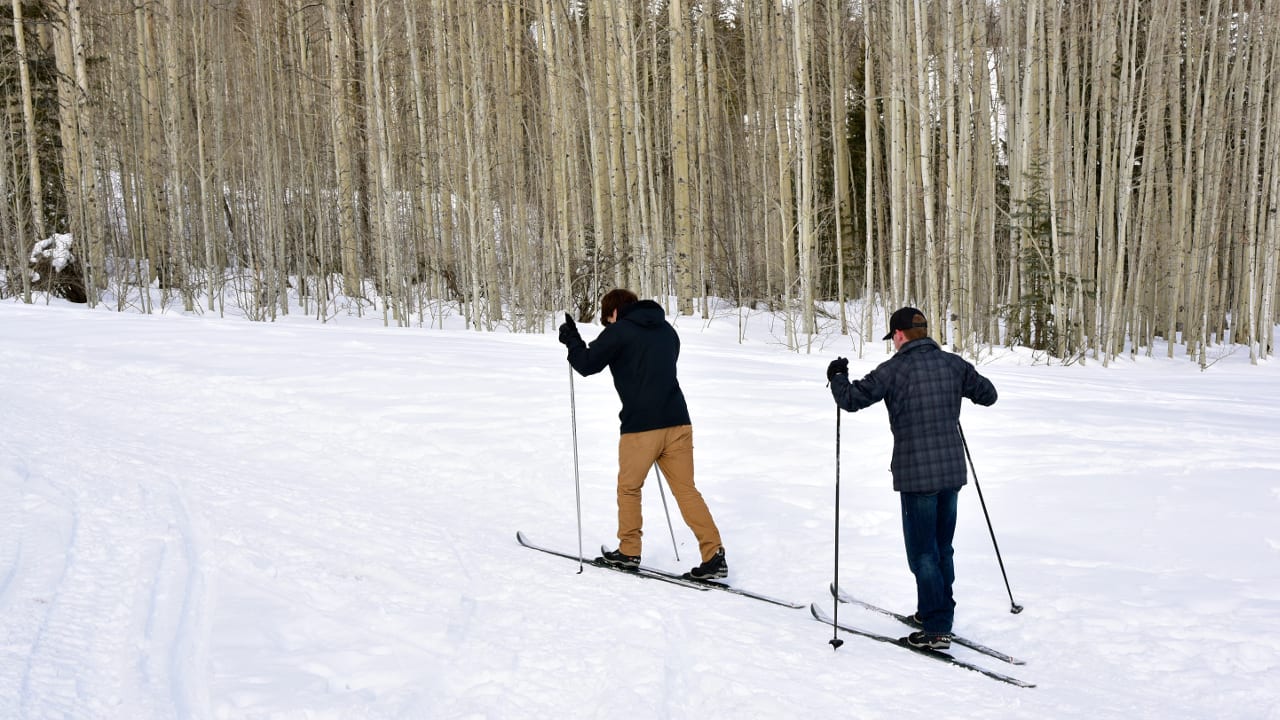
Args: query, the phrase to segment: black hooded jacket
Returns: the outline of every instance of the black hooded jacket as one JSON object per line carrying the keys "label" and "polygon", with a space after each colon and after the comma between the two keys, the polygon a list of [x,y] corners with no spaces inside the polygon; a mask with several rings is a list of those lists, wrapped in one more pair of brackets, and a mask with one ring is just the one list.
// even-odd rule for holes
{"label": "black hooded jacket", "polygon": [[619,309],[617,322],[607,326],[591,344],[575,343],[568,348],[568,362],[583,376],[593,375],[608,367],[612,374],[615,387],[622,403],[620,415],[622,434],[691,424],[686,403],[678,383],[676,367],[680,348],[679,336],[666,320],[662,307],[652,300],[642,300]]}

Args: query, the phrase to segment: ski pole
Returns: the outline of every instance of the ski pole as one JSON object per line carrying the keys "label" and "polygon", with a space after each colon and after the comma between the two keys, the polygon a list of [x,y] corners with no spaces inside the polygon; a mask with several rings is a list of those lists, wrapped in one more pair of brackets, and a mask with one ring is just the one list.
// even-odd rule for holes
{"label": "ski pole", "polygon": [[[837,404],[836,410],[835,471],[835,494],[834,553],[833,588],[839,588],[839,551],[840,547],[839,536],[840,524],[839,520],[840,502],[840,408]],[[839,601],[833,592],[833,637],[829,642],[835,650],[843,644],[843,640],[838,637],[838,617]]]}
{"label": "ski pole", "polygon": [[988,527],[1002,575],[1004,580],[1011,604],[1011,614],[1017,614],[1023,611],[1023,607],[1015,602],[990,518],[980,486],[968,445],[961,426],[957,422],[957,429],[960,435],[965,452],[979,497],[982,508]]}
{"label": "ski pole", "polygon": [[673,550],[675,554],[675,559],[678,563],[680,560],[672,522],[663,488],[662,477],[661,473],[656,462],[653,466],[654,472],[656,476],[664,511],[673,545]]}
{"label": "ski pole", "polygon": [[577,520],[579,575],[584,571],[584,563],[582,547],[583,541],[580,482],[579,477],[578,442],[576,423],[576,405],[574,389],[573,367],[569,366],[569,375],[571,410],[571,420],[573,447],[575,493]]}

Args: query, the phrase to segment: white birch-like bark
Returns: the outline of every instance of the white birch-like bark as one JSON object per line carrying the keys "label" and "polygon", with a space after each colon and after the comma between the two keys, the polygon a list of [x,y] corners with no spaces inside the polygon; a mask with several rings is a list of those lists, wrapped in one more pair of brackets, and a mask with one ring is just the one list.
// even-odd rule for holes
{"label": "white birch-like bark", "polygon": [[[924,0],[914,0],[912,33],[914,45],[915,122],[918,134],[918,144],[913,154],[916,159],[920,181],[920,200],[923,215],[922,238],[924,251],[923,286],[919,289],[927,307],[922,309],[930,319],[930,328],[943,327],[942,319],[946,317],[946,308],[942,307],[939,283],[939,240],[936,234],[934,165],[936,161],[935,134],[935,117],[931,88],[936,79],[929,61],[933,56],[927,45],[929,31]],[[939,334],[938,341],[943,341],[944,337]]]}
{"label": "white birch-like bark", "polygon": [[812,120],[810,67],[812,50],[812,2],[801,1],[793,5],[792,36],[794,82],[797,92],[794,112],[795,142],[797,158],[797,197],[796,201],[798,264],[798,299],[800,306],[800,326],[798,331],[810,337],[816,332],[814,309],[815,299],[814,235],[815,231],[815,140]]}
{"label": "white birch-like bark", "polygon": [[79,247],[84,248],[82,258],[88,301],[91,307],[96,304],[100,290],[105,289],[106,251],[94,156],[94,137],[86,59],[85,40],[79,0],[65,0],[65,4],[55,5],[53,9],[59,20],[54,27],[58,37],[56,51],[59,70],[59,91],[64,163],[64,183],[68,200],[69,225]]}
{"label": "white birch-like bark", "polygon": [[352,30],[350,22],[349,0],[327,0],[330,102],[331,132],[334,168],[337,233],[339,240],[344,294],[351,297],[362,297],[361,283],[363,268],[360,260],[357,221],[357,202],[354,163],[353,133],[354,123],[353,110],[350,105],[348,88],[353,70],[351,56]]}
{"label": "white birch-like bark", "polygon": [[45,229],[40,166],[37,148],[37,136],[33,100],[33,93],[23,11],[22,0],[12,0],[12,20],[21,96],[20,100],[23,122],[29,195],[27,211],[36,240],[45,238]]}
{"label": "white birch-like bark", "polygon": [[693,311],[695,253],[694,248],[692,208],[694,179],[690,145],[690,138],[694,131],[690,116],[690,99],[694,94],[690,87],[692,43],[692,25],[683,0],[670,0],[668,7],[668,19],[670,50],[670,136],[673,237],[675,285],[678,314],[690,315]]}

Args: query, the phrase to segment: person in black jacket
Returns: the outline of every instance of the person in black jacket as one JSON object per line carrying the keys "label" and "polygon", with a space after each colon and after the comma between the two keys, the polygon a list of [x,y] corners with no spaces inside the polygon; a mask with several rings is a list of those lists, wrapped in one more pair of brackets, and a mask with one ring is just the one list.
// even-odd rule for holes
{"label": "person in black jacket", "polygon": [[904,638],[913,645],[935,649],[949,649],[955,604],[952,590],[954,574],[952,541],[956,523],[958,491],[967,481],[963,440],[958,429],[962,398],[987,407],[997,402],[997,392],[993,384],[960,356],[942,350],[927,334],[927,318],[917,309],[905,306],[892,314],[885,340],[892,340],[897,353],[857,382],[848,380],[848,360],[842,357],[831,362],[826,373],[836,405],[852,413],[884,400],[894,440],[891,464],[894,489],[900,493],[904,537],[909,566],[917,582],[917,610],[911,619],[921,630]]}
{"label": "person in black jacket", "polygon": [[559,329],[559,341],[568,347],[568,362],[580,375],[591,376],[608,367],[622,404],[617,489],[619,547],[604,554],[604,561],[619,567],[634,568],[640,565],[642,546],[641,489],[655,461],[666,478],[684,520],[698,540],[702,563],[689,572],[695,579],[727,578],[728,568],[718,528],[694,482],[692,427],[686,403],[677,379],[676,366],[680,348],[679,337],[656,301],[640,300],[630,290],[613,289],[601,299],[601,319],[604,329],[589,346],[581,339],[576,325],[568,313]]}

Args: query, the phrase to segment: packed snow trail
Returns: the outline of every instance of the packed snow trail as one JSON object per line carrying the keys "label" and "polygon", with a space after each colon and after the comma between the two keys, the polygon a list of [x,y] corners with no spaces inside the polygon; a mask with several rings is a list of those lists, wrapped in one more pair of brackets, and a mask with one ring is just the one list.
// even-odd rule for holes
{"label": "packed snow trail", "polygon": [[[904,711],[958,718],[1280,718],[1280,450],[1280,366],[1226,353],[1206,372],[1183,358],[1119,360],[1111,367],[1034,365],[1028,354],[999,350],[982,361],[1002,400],[962,418],[1022,615],[1012,616],[975,493],[962,491],[957,544],[957,631],[1027,660],[1015,673],[1038,688],[1016,689],[879,643],[850,641],[833,653],[829,629],[796,610],[607,573],[577,574],[575,564],[521,548],[510,536],[519,527],[551,547],[577,547],[567,370],[555,336],[439,330],[381,328],[379,321],[340,316],[325,325],[294,315],[273,324],[167,314],[149,315],[0,302],[0,719],[167,720],[171,718],[654,718],[901,717]],[[862,360],[838,334],[811,355],[786,352],[766,315],[749,316],[741,344],[736,318],[676,320],[683,342],[680,373],[694,421],[698,483],[725,537],[735,583],[781,598],[831,602],[834,413],[823,369],[836,353],[852,356],[856,374],[886,357],[877,343]],[[843,418],[841,585],[852,594],[907,609],[914,591],[902,552],[897,503],[887,471],[890,440],[883,412],[872,409]],[[576,383],[584,545],[613,544],[618,404],[607,376]],[[675,562],[656,491],[645,494],[645,564],[684,572],[697,545],[676,521],[683,563]],[[895,619],[858,617],[872,631],[901,632]]]}

